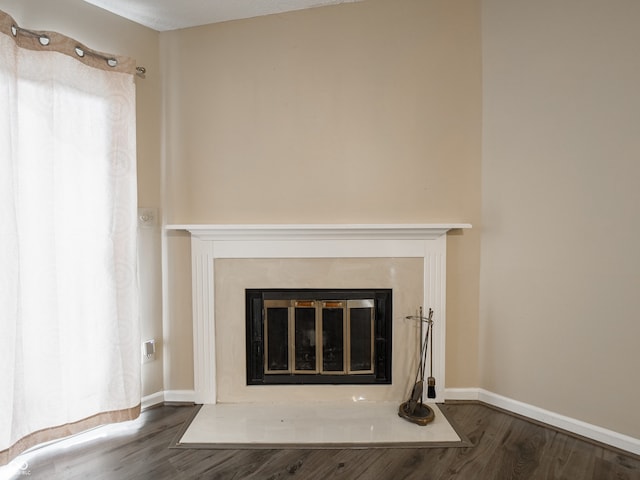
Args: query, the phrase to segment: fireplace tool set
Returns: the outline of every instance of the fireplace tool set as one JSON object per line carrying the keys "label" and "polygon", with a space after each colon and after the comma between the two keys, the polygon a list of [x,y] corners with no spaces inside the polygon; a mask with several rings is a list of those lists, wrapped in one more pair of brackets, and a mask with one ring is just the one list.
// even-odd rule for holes
{"label": "fireplace tool set", "polygon": [[420,334],[421,344],[415,380],[410,397],[407,401],[401,404],[399,408],[398,415],[408,421],[421,426],[424,426],[434,420],[435,415],[433,409],[423,403],[424,388],[427,358],[427,354],[429,354],[429,376],[427,379],[427,398],[436,398],[435,387],[435,379],[433,376],[433,338],[432,334],[433,322],[433,311],[430,307],[427,317],[423,316],[423,310],[420,306],[419,316],[407,316],[406,319],[418,320],[420,323]]}

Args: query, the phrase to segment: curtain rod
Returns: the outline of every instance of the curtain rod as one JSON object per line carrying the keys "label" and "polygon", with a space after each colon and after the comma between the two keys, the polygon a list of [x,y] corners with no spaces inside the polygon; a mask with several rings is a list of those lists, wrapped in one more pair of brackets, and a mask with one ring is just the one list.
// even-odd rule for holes
{"label": "curtain rod", "polygon": [[[115,67],[118,65],[118,61],[115,57],[106,55],[84,47],[78,44],[74,49],[77,56],[81,58],[88,54],[100,59],[104,60],[109,67]],[[46,34],[31,30],[26,29],[18,26],[14,23],[11,27],[12,36],[16,37],[18,33],[30,36],[38,39],[39,43],[43,46],[48,46],[51,40]],[[135,69],[137,76],[144,79],[146,74],[146,68],[143,66],[136,66]]]}

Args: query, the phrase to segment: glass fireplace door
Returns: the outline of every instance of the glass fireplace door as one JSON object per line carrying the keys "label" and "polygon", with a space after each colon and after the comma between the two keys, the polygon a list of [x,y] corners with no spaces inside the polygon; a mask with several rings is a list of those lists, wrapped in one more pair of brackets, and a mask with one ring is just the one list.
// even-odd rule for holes
{"label": "glass fireplace door", "polygon": [[310,374],[333,375],[353,375],[370,374],[374,372],[374,321],[375,305],[372,299],[356,300],[264,300],[264,319],[265,343],[264,370],[266,374]]}
{"label": "glass fireplace door", "polygon": [[346,332],[346,301],[323,301],[320,306],[322,326],[322,374],[346,374],[346,350],[345,346]]}
{"label": "glass fireplace door", "polygon": [[290,343],[289,339],[290,335],[290,301],[282,300],[272,300],[265,304],[265,317],[264,330],[265,334],[264,351],[264,372],[270,374],[286,374],[291,373],[290,362]]}
{"label": "glass fireplace door", "polygon": [[348,320],[348,360],[348,374],[368,374],[374,372],[374,300],[350,300],[347,302]]}
{"label": "glass fireplace door", "polygon": [[306,301],[293,301],[292,309],[293,311],[293,337],[291,343],[291,357],[293,360],[293,373],[300,374],[313,374],[318,373],[318,361],[317,348],[318,344],[317,340],[319,332],[315,301]]}
{"label": "glass fireplace door", "polygon": [[247,385],[334,384],[391,384],[392,359],[392,289],[246,289],[246,361]]}

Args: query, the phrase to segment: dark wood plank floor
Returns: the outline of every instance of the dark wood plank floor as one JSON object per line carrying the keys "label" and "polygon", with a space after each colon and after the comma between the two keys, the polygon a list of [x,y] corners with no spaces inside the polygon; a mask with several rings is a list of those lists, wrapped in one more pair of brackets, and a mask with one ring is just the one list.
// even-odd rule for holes
{"label": "dark wood plank floor", "polygon": [[220,479],[309,480],[342,479],[346,480],[453,479],[494,480],[507,479],[640,480],[640,457],[609,449],[476,403],[460,404],[443,405],[447,414],[471,443],[471,447],[443,448],[421,448],[306,450],[285,449],[271,450],[206,450],[168,448],[181,427],[192,414],[194,407],[163,406],[143,412],[144,426],[136,432],[108,439],[97,440],[52,454],[43,449],[29,459],[28,470],[17,472],[13,478],[64,479],[154,479]]}

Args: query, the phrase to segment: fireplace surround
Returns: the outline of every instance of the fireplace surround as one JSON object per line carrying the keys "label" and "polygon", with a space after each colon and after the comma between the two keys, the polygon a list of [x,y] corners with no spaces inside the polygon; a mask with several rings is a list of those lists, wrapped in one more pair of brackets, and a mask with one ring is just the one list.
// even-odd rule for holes
{"label": "fireplace surround", "polygon": [[[404,316],[414,314],[420,305],[434,310],[434,376],[438,379],[435,401],[443,401],[445,380],[446,284],[446,232],[452,229],[471,228],[469,224],[378,224],[374,225],[167,225],[166,230],[185,230],[191,233],[194,359],[194,399],[196,403],[215,403],[219,401],[275,401],[279,398],[297,398],[298,390],[290,390],[288,386],[273,386],[286,389],[281,393],[268,392],[246,396],[221,395],[230,379],[215,350],[227,347],[227,338],[216,338],[216,333],[224,337],[227,333],[221,322],[227,322],[227,313],[220,315],[217,306],[227,299],[219,292],[227,279],[218,278],[219,262],[234,261],[258,263],[268,272],[276,271],[280,261],[329,261],[333,267],[345,265],[338,279],[349,273],[351,262],[359,261],[359,269],[380,259],[388,270],[386,276],[391,284],[395,278],[394,261],[406,260],[419,261],[421,266],[419,285],[404,285],[409,289],[416,287],[420,289],[411,306],[405,305],[401,311],[394,311],[394,322],[401,327]],[[407,374],[394,377],[394,390],[379,390],[379,386],[362,386],[375,389],[358,391],[346,388],[334,390],[340,398],[401,400],[405,393]],[[324,390],[300,390],[299,395],[321,400],[324,391],[334,386],[317,386]],[[240,318],[243,324],[244,312],[242,307],[231,316]],[[394,351],[412,350],[413,346],[401,346]],[[235,269],[227,270],[227,275],[234,275]],[[272,262],[267,267],[260,262]]]}

